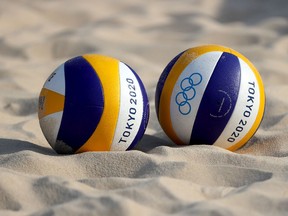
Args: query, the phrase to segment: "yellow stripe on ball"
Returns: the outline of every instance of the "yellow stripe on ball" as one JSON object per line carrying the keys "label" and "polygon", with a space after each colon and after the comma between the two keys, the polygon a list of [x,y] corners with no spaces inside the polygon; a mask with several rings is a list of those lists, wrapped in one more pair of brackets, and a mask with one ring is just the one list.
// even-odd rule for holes
{"label": "yellow stripe on ball", "polygon": [[58,93],[48,89],[44,88],[43,88],[40,94],[39,101],[39,108],[38,115],[39,119],[40,119],[48,115],[58,112],[63,111],[65,98],[64,96]]}
{"label": "yellow stripe on ball", "polygon": [[97,75],[101,81],[103,90],[104,98],[104,107],[102,116],[96,130],[88,140],[77,152],[78,153],[86,151],[108,151],[110,150],[117,122],[119,112],[120,96],[119,65],[119,61],[112,58],[93,54],[83,55],[83,56],[91,65],[94,69],[96,71]]}

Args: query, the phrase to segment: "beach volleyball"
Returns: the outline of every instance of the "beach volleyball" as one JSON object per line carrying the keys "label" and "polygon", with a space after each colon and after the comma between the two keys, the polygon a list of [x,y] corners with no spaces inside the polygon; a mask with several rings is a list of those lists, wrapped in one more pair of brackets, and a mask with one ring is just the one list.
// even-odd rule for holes
{"label": "beach volleyball", "polygon": [[41,129],[45,137],[51,146],[57,153],[64,154],[78,153],[89,151],[118,151],[132,149],[142,137],[148,124],[149,114],[149,107],[148,98],[143,83],[133,69],[126,64],[114,58],[106,56],[94,54],[88,54],[73,58],[60,65],[48,78],[44,84],[39,97],[38,115]]}
{"label": "beach volleyball", "polygon": [[263,118],[265,105],[265,96],[263,83],[259,73],[255,67],[248,59],[238,52],[230,48],[217,45],[204,45],[185,50],[172,59],[161,74],[156,88],[155,101],[156,111],[159,122],[166,134],[177,144],[182,145],[205,144],[218,146],[232,151],[236,150],[245,144],[254,134],[257,130]]}

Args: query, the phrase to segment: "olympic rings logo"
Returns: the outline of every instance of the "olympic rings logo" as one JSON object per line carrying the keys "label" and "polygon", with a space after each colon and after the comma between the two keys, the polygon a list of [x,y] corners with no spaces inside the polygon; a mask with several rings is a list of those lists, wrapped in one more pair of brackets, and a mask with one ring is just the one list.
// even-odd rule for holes
{"label": "olympic rings logo", "polygon": [[191,111],[192,108],[190,103],[188,102],[192,100],[193,100],[196,95],[196,93],[195,86],[199,85],[202,81],[202,75],[199,73],[194,73],[190,75],[190,76],[183,79],[180,84],[180,87],[182,91],[178,93],[177,94],[175,98],[176,103],[178,106],[179,112],[183,115],[188,115]]}

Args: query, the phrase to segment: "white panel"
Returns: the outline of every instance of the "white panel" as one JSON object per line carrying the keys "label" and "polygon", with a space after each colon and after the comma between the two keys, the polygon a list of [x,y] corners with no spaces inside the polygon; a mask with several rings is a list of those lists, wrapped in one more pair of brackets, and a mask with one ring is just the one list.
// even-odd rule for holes
{"label": "white panel", "polygon": [[54,148],[59,130],[62,118],[63,112],[62,110],[61,112],[57,112],[44,117],[39,120],[41,129],[42,129],[44,135],[47,140],[52,147],[53,148]]}
{"label": "white panel", "polygon": [[118,119],[114,137],[112,143],[111,150],[126,150],[131,144],[136,136],[141,124],[143,113],[143,101],[142,92],[139,84],[135,76],[131,70],[124,63],[120,62],[119,64],[120,82],[120,107]]}
{"label": "white panel", "polygon": [[49,76],[44,85],[44,87],[60,94],[65,95],[65,79],[64,68],[64,64],[62,64]]}
{"label": "white panel", "polygon": [[[259,102],[260,96],[259,87],[255,76],[253,72],[249,66],[241,59],[239,59],[240,63],[241,71],[241,80],[240,89],[237,100],[235,108],[231,117],[226,126],[226,127],[220,136],[213,145],[224,147],[222,148],[227,148],[235,144],[241,140],[251,128],[257,116],[259,108],[260,100]],[[235,137],[235,142],[228,142],[228,137],[229,139],[234,131],[234,135],[238,135],[238,137],[232,136],[232,141]],[[249,114],[247,113],[251,113],[249,117],[245,117]],[[254,88],[255,94],[251,94],[253,91]],[[249,88],[251,88],[250,93],[249,92]],[[252,86],[254,82],[255,86]]]}
{"label": "white panel", "polygon": [[[217,52],[211,52],[204,54],[197,58],[193,61],[186,67],[178,78],[173,90],[170,103],[171,120],[173,128],[180,140],[185,144],[189,144],[192,130],[200,103],[205,90],[208,83],[216,65],[223,52]],[[189,77],[194,81],[194,85],[189,84]],[[186,96],[191,98],[195,94],[194,98],[190,100],[184,100]],[[194,87],[186,91],[182,89]]]}

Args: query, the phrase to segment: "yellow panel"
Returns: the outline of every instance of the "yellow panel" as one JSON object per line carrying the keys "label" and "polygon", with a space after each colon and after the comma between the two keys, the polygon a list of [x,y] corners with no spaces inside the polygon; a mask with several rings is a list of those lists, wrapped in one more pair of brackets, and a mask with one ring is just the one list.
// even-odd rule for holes
{"label": "yellow panel", "polygon": [[39,98],[38,116],[39,118],[40,119],[50,114],[55,113],[61,111],[63,111],[64,108],[65,96],[63,96],[63,95],[48,89],[44,88],[41,91]]}
{"label": "yellow panel", "polygon": [[173,89],[178,78],[182,72],[190,63],[192,61],[201,55],[211,51],[231,52],[231,49],[224,47],[216,45],[204,45],[206,46],[201,46],[189,49],[183,53],[172,68],[167,78],[163,87],[159,104],[159,120],[161,125],[163,129],[175,143],[180,144],[184,144],[178,137],[174,131],[171,121],[170,112],[170,102]]}
{"label": "yellow panel", "polygon": [[91,54],[82,56],[87,60],[97,73],[102,85],[104,97],[104,107],[101,119],[96,129],[92,135],[88,140],[76,153],[87,151],[108,151],[110,150],[116,127],[118,118],[120,101],[120,90],[119,67],[119,61],[112,58],[99,55]]}

